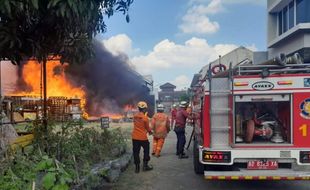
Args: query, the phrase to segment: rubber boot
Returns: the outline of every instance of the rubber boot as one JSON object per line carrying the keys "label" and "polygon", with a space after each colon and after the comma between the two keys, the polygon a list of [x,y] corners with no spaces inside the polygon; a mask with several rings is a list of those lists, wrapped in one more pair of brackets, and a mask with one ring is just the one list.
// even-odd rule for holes
{"label": "rubber boot", "polygon": [[144,162],[143,169],[143,171],[149,171],[153,169],[154,168],[150,165],[148,165],[148,162]]}
{"label": "rubber boot", "polygon": [[189,158],[189,156],[184,154],[184,153],[180,154],[179,155],[179,159],[185,159]]}
{"label": "rubber boot", "polygon": [[139,173],[140,171],[140,164],[136,164],[135,167],[135,173]]}

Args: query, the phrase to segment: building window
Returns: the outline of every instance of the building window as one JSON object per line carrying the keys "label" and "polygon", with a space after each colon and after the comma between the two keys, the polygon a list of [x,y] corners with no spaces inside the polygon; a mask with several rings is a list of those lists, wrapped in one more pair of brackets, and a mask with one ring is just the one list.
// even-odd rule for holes
{"label": "building window", "polygon": [[296,22],[297,24],[301,23],[305,23],[310,22],[310,10],[309,12],[310,6],[310,1],[308,0],[296,0]]}
{"label": "building window", "polygon": [[281,10],[278,14],[278,32],[280,36],[282,33],[282,12]]}
{"label": "building window", "polygon": [[294,8],[294,1],[292,1],[289,5],[289,29],[291,29],[294,25],[295,20],[294,17],[295,13]]}
{"label": "building window", "polygon": [[288,13],[287,8],[286,6],[283,10],[283,33],[287,31],[288,29],[288,18],[287,20],[288,16]]}

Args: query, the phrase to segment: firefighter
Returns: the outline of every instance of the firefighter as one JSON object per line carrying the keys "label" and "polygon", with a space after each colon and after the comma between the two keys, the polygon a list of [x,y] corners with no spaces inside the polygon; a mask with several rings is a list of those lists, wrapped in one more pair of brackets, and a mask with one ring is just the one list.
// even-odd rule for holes
{"label": "firefighter", "polygon": [[150,145],[147,137],[147,133],[152,134],[151,128],[149,126],[149,122],[148,118],[145,114],[147,111],[147,103],[142,101],[137,104],[139,112],[138,113],[134,115],[133,119],[134,127],[132,132],[132,136],[133,154],[135,166],[135,173],[139,173],[140,171],[140,158],[139,156],[140,152],[140,148],[143,147],[144,154],[143,161],[143,171],[148,171],[153,169],[153,167],[149,165],[148,164],[148,163],[150,159]]}
{"label": "firefighter", "polygon": [[176,123],[175,128],[174,130],[177,136],[177,146],[176,144],[177,150],[176,155],[178,155],[179,159],[181,159],[188,158],[188,157],[184,152],[184,147],[186,142],[185,131],[186,121],[188,117],[189,119],[189,113],[185,110],[187,110],[188,105],[186,101],[182,101],[180,104],[180,107],[177,112],[176,117]]}
{"label": "firefighter", "polygon": [[165,139],[170,130],[170,124],[168,116],[164,113],[164,107],[162,104],[158,104],[157,108],[157,112],[153,117],[151,123],[151,124],[153,131],[153,150],[152,155],[157,156],[155,157],[160,157],[160,155],[162,148],[164,144]]}
{"label": "firefighter", "polygon": [[173,104],[171,112],[171,128],[174,129],[175,125],[176,116],[177,110],[176,106],[177,108],[176,104]]}

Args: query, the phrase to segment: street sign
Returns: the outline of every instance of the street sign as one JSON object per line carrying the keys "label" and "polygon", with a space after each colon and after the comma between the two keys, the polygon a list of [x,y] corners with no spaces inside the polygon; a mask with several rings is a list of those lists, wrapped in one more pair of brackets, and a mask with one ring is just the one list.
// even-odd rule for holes
{"label": "street sign", "polygon": [[109,117],[101,117],[101,128],[109,128]]}

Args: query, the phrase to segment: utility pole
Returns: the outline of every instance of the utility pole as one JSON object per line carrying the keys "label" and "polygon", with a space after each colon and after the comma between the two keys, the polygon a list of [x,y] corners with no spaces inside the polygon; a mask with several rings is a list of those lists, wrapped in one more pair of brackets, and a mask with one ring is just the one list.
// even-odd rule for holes
{"label": "utility pole", "polygon": [[47,60],[43,60],[43,125],[47,133],[47,85],[46,68],[46,64]]}
{"label": "utility pole", "polygon": [[[2,103],[2,63],[0,60],[0,93],[1,105]],[[0,109],[2,112],[2,105]]]}

